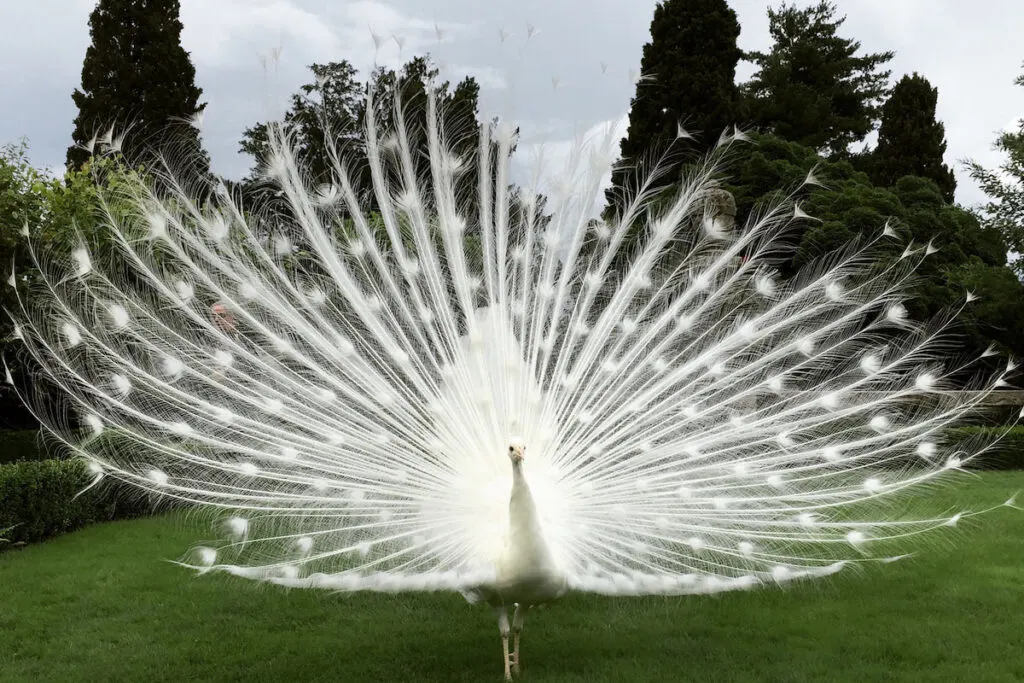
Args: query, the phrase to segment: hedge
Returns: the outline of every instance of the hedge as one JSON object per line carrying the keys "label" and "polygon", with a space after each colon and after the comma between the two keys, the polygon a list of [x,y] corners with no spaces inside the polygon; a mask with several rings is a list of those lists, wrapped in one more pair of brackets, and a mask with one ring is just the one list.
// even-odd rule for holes
{"label": "hedge", "polygon": [[[60,459],[66,456],[69,450],[60,441],[40,430],[0,430],[0,464],[32,460],[36,461],[54,458]],[[100,439],[104,440],[103,447],[123,447],[115,441],[119,435],[118,430],[112,428],[105,430]],[[76,437],[72,435],[71,440],[90,436],[89,432],[83,431]],[[134,447],[134,443],[127,441],[122,446],[129,448]],[[93,441],[96,446],[102,445]]]}
{"label": "hedge", "polygon": [[[0,464],[0,529],[8,543],[0,542],[0,550],[19,544],[37,541],[96,522],[135,517],[149,513],[153,508],[150,497],[120,482],[105,482],[77,496],[93,480],[81,460],[43,459]],[[982,438],[994,431],[1006,433],[996,446],[974,463],[974,467],[986,469],[1024,469],[1024,426],[997,429],[975,426],[950,429],[946,434],[946,443],[954,447],[957,442]],[[30,451],[26,444],[37,445],[36,432],[20,432],[0,435],[0,448],[12,448],[10,444],[21,444],[23,458],[33,457],[37,450]]]}
{"label": "hedge", "polygon": [[49,449],[42,442],[39,430],[17,430],[15,431],[0,431],[0,464],[28,460],[41,460],[50,457]]}
{"label": "hedge", "polygon": [[148,496],[127,489],[126,485],[116,482],[104,482],[88,491],[81,493],[92,481],[93,476],[87,472],[84,462],[78,459],[70,460],[47,460],[18,462],[0,465],[0,528],[5,530],[3,537],[10,543],[0,543],[0,549],[23,543],[33,542],[79,528],[90,523],[141,516],[150,512],[152,507]]}
{"label": "hedge", "polygon": [[978,438],[983,438],[987,435],[1002,434],[1000,440],[988,451],[982,454],[973,465],[976,468],[990,470],[1024,470],[1024,424],[1009,428],[997,428],[978,426],[951,428],[947,430],[946,437],[951,445],[960,442]]}

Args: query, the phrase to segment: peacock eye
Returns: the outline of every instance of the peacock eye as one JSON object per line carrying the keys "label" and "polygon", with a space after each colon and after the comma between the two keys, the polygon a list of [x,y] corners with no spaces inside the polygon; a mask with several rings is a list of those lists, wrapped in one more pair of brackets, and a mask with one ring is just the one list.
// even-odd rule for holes
{"label": "peacock eye", "polygon": [[509,448],[509,452],[511,453],[515,450],[514,449],[511,445]]}

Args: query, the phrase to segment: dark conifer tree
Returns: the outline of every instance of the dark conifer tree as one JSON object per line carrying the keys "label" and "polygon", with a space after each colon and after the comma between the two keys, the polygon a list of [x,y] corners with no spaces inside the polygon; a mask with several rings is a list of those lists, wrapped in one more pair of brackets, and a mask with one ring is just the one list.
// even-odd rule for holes
{"label": "dark conifer tree", "polygon": [[640,155],[654,148],[664,149],[677,139],[680,126],[697,137],[703,151],[713,147],[725,129],[740,122],[739,91],[735,83],[735,69],[743,53],[737,46],[740,28],[736,15],[724,0],[665,0],[656,6],[650,30],[652,39],[644,46],[641,64],[642,79],[638,83],[631,105],[628,131],[620,146],[624,168],[613,173],[613,184],[608,193],[609,204],[616,205],[623,187],[635,172],[628,166],[641,161]]}
{"label": "dark conifer tree", "polygon": [[133,162],[141,149],[164,148],[176,154],[188,154],[190,163],[200,162],[200,172],[208,171],[208,160],[199,143],[198,131],[186,124],[206,107],[199,102],[202,92],[195,84],[195,69],[181,43],[180,0],[100,0],[89,19],[91,42],[83,63],[81,89],[76,89],[72,96],[78,110],[72,137],[75,144],[68,149],[67,163],[78,169],[89,157],[90,142],[105,135],[113,125],[115,136],[125,132],[124,151]]}
{"label": "dark conifer tree", "polygon": [[923,177],[935,181],[947,202],[953,201],[956,184],[953,171],[942,161],[946,148],[944,125],[936,119],[937,91],[926,78],[915,73],[911,76],[904,76],[896,85],[891,96],[882,107],[882,119],[879,131],[879,141],[871,160],[873,181],[880,186],[893,186],[899,178],[908,175]]}
{"label": "dark conifer tree", "polygon": [[744,58],[755,63],[757,71],[743,87],[752,121],[764,131],[832,155],[844,156],[851,143],[862,140],[873,131],[880,114],[880,105],[887,93],[890,71],[881,69],[893,56],[892,52],[859,55],[860,42],[839,36],[838,32],[846,17],[836,18],[836,6],[833,2],[824,1],[803,9],[783,4],[777,9],[768,9],[769,30],[774,42],[770,52],[748,52]]}

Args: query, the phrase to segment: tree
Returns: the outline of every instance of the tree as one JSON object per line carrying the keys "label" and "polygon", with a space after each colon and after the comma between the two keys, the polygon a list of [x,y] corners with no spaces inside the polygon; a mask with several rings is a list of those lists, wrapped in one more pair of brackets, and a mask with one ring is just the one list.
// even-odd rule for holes
{"label": "tree", "polygon": [[[100,0],[89,19],[92,43],[87,50],[83,65],[81,90],[76,89],[72,97],[79,111],[72,136],[74,143],[67,151],[67,163],[77,170],[86,162],[97,139],[103,140],[113,126],[115,147],[122,132],[126,132],[121,150],[130,158],[138,156],[145,147],[170,147],[174,154],[187,156],[192,163],[198,162],[200,173],[208,171],[209,161],[202,149],[196,128],[187,125],[206,107],[198,102],[202,92],[195,84],[195,70],[188,53],[180,45],[181,24],[179,0]],[[170,125],[178,124],[172,134]]]}
{"label": "tree", "polygon": [[712,148],[724,130],[741,121],[739,90],[735,83],[735,71],[742,54],[737,44],[740,28],[736,15],[724,0],[665,0],[656,6],[650,28],[651,40],[642,48],[641,73],[631,105],[627,135],[620,143],[621,156],[626,165],[613,173],[612,187],[607,194],[609,205],[617,205],[632,173],[627,166],[640,162],[640,156],[655,147],[670,145],[677,140],[680,125],[689,133],[699,136],[700,143],[705,150]]}
{"label": "tree", "polygon": [[[329,175],[331,163],[326,152],[326,142],[328,134],[334,137],[334,143],[343,148],[346,142],[359,143],[361,139],[360,127],[365,103],[365,87],[358,79],[358,72],[348,61],[314,64],[309,67],[314,77],[313,82],[302,85],[299,92],[292,95],[290,109],[284,114],[283,123],[291,131],[299,145],[298,152],[300,158],[307,166],[312,177],[322,183]],[[261,122],[245,130],[240,145],[240,151],[253,157],[257,165],[250,177],[255,178],[258,174],[258,167],[266,163],[270,153],[268,142],[268,124]]]}
{"label": "tree", "polygon": [[937,183],[946,202],[953,202],[956,183],[953,173],[942,161],[947,146],[943,124],[936,120],[937,90],[923,77],[915,73],[900,79],[882,108],[882,118],[879,130],[879,140],[870,160],[872,180],[878,185],[893,186],[899,178],[908,175],[929,178]]}
{"label": "tree", "polygon": [[[1000,233],[1008,245],[1017,255],[1012,265],[1019,277],[1024,278],[1024,222],[1024,118],[1021,118],[1016,131],[1005,131],[997,137],[995,148],[1006,155],[1005,161],[996,170],[988,170],[972,159],[966,162],[971,174],[991,200],[981,208],[981,219],[984,225]],[[1024,86],[1024,74],[1015,81],[1017,85]]]}
{"label": "tree", "polygon": [[[414,160],[421,177],[425,177],[428,162],[425,138],[421,137],[426,126],[425,82],[435,82],[438,108],[445,112],[445,120],[452,132],[458,133],[453,151],[462,154],[475,154],[479,141],[478,103],[479,87],[473,78],[467,77],[452,88],[449,82],[436,83],[438,70],[427,56],[414,58],[397,71],[380,67],[372,72],[366,84],[359,81],[357,70],[347,61],[310,65],[315,81],[304,85],[292,96],[291,107],[283,117],[283,125],[294,137],[298,147],[298,157],[314,183],[330,183],[332,176],[331,145],[349,156],[349,161],[357,162],[364,156],[366,111],[369,90],[374,92],[373,100],[378,128],[384,132],[393,130],[399,92],[407,128],[422,139],[422,153]],[[245,130],[239,150],[252,156],[256,163],[249,180],[250,189],[259,184],[260,170],[269,158],[268,123],[259,123]],[[354,162],[349,168],[356,186],[356,191],[364,196],[371,207],[376,204],[370,192],[371,184],[368,168]],[[475,181],[471,174],[465,180],[472,185]]]}
{"label": "tree", "polygon": [[[444,112],[445,133],[453,153],[468,160],[477,153],[480,142],[481,123],[478,119],[479,84],[471,77],[466,77],[453,88],[448,81],[438,82],[438,70],[428,57],[414,57],[398,71],[379,67],[370,74],[368,87],[373,90],[378,124],[383,131],[394,132],[401,102],[401,114],[407,129],[423,151],[413,158],[417,178],[429,178],[430,166],[426,134],[427,123],[426,94],[427,83],[433,84],[438,110]],[[459,179],[456,196],[472,198],[465,208],[474,208],[476,203],[477,174],[470,172]],[[429,196],[431,188],[426,186],[422,188]],[[492,143],[492,158],[497,151]]]}
{"label": "tree", "polygon": [[979,298],[970,304],[957,331],[962,335],[964,351],[978,355],[992,342],[1017,354],[1024,353],[1024,287],[1005,265],[1005,244],[997,231],[984,228],[970,212],[946,202],[939,188],[932,179],[905,175],[889,188],[874,186],[867,175],[856,170],[849,160],[823,160],[813,149],[769,135],[753,135],[753,148],[730,171],[729,189],[736,199],[738,215],[741,225],[757,204],[781,187],[798,187],[812,169],[825,186],[810,186],[801,191],[800,205],[813,219],[795,225],[793,256],[778,265],[784,277],[793,275],[799,268],[848,244],[852,239],[877,235],[887,222],[893,223],[901,237],[885,244],[889,250],[882,257],[898,259],[909,242],[918,248],[931,242],[938,250],[925,259],[916,272],[918,280],[905,304],[914,320],[925,321],[947,307],[961,305],[968,290]]}
{"label": "tree", "polygon": [[836,18],[836,5],[828,1],[803,9],[784,4],[777,9],[768,9],[769,30],[774,42],[770,52],[748,52],[743,57],[756,65],[757,70],[743,88],[754,123],[764,131],[832,155],[844,155],[851,143],[863,140],[874,129],[891,72],[879,69],[893,57],[893,52],[858,55],[861,45],[858,41],[841,37],[837,34],[846,17]]}
{"label": "tree", "polygon": [[[24,233],[26,227],[37,225],[44,212],[44,201],[39,188],[41,176],[28,162],[26,143],[0,147],[0,353],[13,377],[20,380],[23,375],[19,362],[10,351],[18,345],[12,338],[14,327],[10,316],[20,313],[19,298],[25,296],[28,287],[23,274],[28,260],[27,239]],[[4,381],[5,377],[0,369],[0,428],[22,428],[35,427],[34,422],[11,387]]]}
{"label": "tree", "polygon": [[[39,186],[44,179],[30,164],[27,157],[27,143],[21,142],[0,147],[0,272],[3,276],[0,291],[0,307],[9,311],[17,310],[17,300],[9,279],[15,264],[24,264],[27,259],[27,238],[24,231],[38,225],[44,213],[44,201]],[[10,335],[11,327],[9,318],[5,315],[0,318],[0,340]]]}
{"label": "tree", "polygon": [[[68,171],[63,178],[50,176],[32,167],[27,158],[27,145],[23,143],[0,147],[0,305],[0,352],[14,381],[23,389],[28,388],[38,394],[41,388],[34,380],[34,363],[15,338],[12,317],[19,318],[27,311],[45,316],[45,312],[32,308],[33,295],[40,282],[39,272],[29,254],[29,239],[37,250],[45,252],[51,263],[64,263],[70,250],[84,242],[99,245],[110,241],[97,218],[99,203],[97,180],[102,174],[106,185],[119,182],[124,172],[112,159],[95,158],[81,171]],[[0,428],[28,428],[37,426],[34,419],[8,384],[0,381]],[[0,380],[7,379],[0,372]]]}
{"label": "tree", "polygon": [[[469,76],[455,85],[438,79],[439,71],[428,56],[413,58],[397,70],[380,67],[369,73],[365,84],[359,80],[357,71],[346,61],[310,66],[315,78],[292,96],[291,106],[280,122],[297,150],[296,159],[313,186],[334,183],[336,170],[332,147],[343,157],[345,168],[370,229],[385,243],[389,238],[376,198],[366,155],[366,121],[371,100],[379,140],[387,147],[400,119],[409,138],[413,174],[419,181],[419,196],[429,204],[433,199],[427,132],[427,87],[432,87],[447,150],[461,159],[463,172],[455,174],[453,191],[468,230],[461,236],[472,272],[480,272],[482,259],[478,156],[483,124],[494,128],[494,122],[481,123],[478,119],[479,85]],[[296,223],[287,198],[278,196],[276,181],[262,173],[271,158],[270,124],[260,122],[244,131],[240,150],[251,155],[257,163],[240,189],[262,212],[275,212],[282,227]],[[509,185],[508,235],[512,245],[522,236],[521,226],[529,218],[543,225],[544,196],[525,199],[521,189]],[[397,169],[397,156],[384,150],[382,169],[392,204],[406,180]],[[293,234],[295,263],[308,272],[319,267],[314,259],[307,259],[310,247],[301,234]],[[421,245],[416,243],[410,226],[401,219],[397,223],[404,252],[415,257]],[[356,237],[354,221],[341,209],[335,227],[342,241]],[[490,161],[492,180],[496,181],[499,146],[492,135]],[[444,253],[442,230],[430,226],[436,252]],[[512,131],[513,149],[519,131]],[[496,211],[492,196],[491,211]]]}

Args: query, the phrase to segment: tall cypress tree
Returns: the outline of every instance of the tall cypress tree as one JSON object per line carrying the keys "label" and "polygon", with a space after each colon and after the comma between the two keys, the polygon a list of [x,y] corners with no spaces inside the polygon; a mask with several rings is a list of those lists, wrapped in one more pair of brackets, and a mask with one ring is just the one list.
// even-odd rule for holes
{"label": "tall cypress tree", "polygon": [[947,203],[953,201],[956,184],[953,172],[942,160],[947,146],[943,124],[936,120],[937,88],[932,87],[929,81],[915,72],[912,76],[905,75],[896,85],[890,97],[883,106],[878,145],[871,156],[872,179],[877,185],[892,186],[901,177],[909,175],[927,178],[936,181]]}
{"label": "tall cypress tree", "polygon": [[842,156],[852,142],[861,141],[873,130],[880,114],[881,101],[887,93],[890,71],[881,69],[893,56],[892,51],[860,55],[860,42],[839,36],[838,32],[846,17],[837,17],[834,2],[823,1],[816,5],[801,9],[783,4],[777,9],[768,9],[769,30],[774,42],[770,52],[748,52],[744,58],[755,63],[757,71],[743,87],[754,121],[762,130],[815,149]]}
{"label": "tall cypress tree", "polygon": [[116,131],[127,131],[124,148],[129,157],[144,147],[161,146],[173,142],[175,151],[197,156],[203,172],[208,170],[208,160],[199,143],[197,130],[189,126],[174,124],[189,120],[206,106],[198,102],[202,92],[195,84],[195,69],[181,42],[180,0],[100,0],[89,19],[92,43],[87,50],[83,65],[81,90],[76,89],[72,96],[79,111],[72,136],[74,143],[67,151],[67,163],[77,168],[88,160],[89,152],[85,149],[94,138],[101,137],[114,125]]}
{"label": "tall cypress tree", "polygon": [[[735,70],[742,53],[737,44],[740,28],[736,15],[725,0],[664,0],[656,6],[650,30],[652,39],[643,48],[641,71],[645,77],[639,81],[631,105],[628,134],[620,143],[622,160],[629,164],[651,148],[669,144],[676,139],[680,124],[690,133],[697,135],[705,150],[714,146],[723,130],[739,121],[739,92],[735,82]],[[613,175],[613,184],[607,195],[610,203],[618,204],[617,196],[630,172],[620,168]]]}

